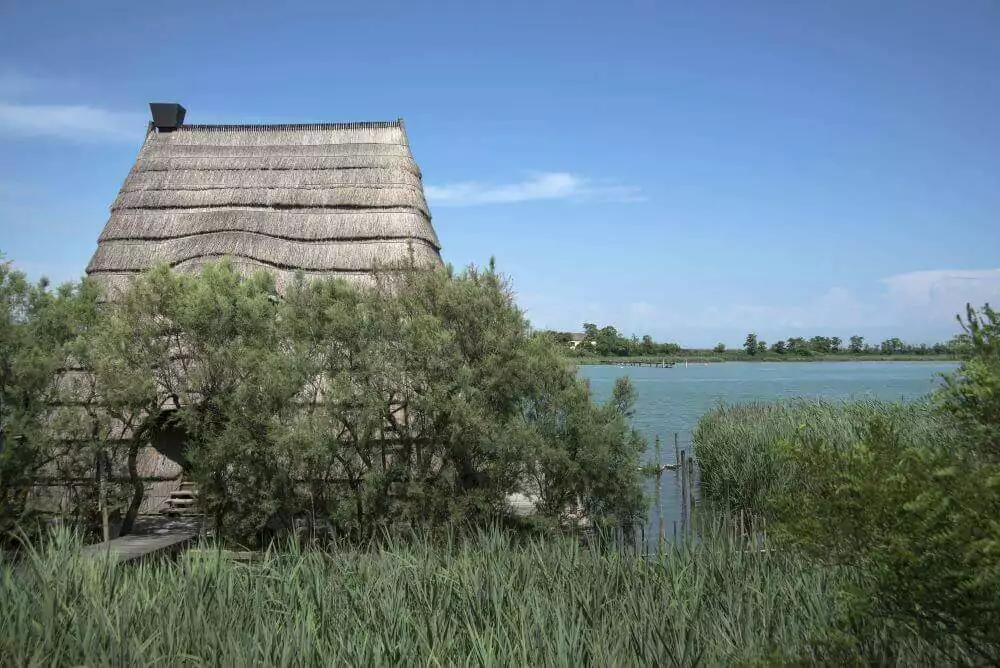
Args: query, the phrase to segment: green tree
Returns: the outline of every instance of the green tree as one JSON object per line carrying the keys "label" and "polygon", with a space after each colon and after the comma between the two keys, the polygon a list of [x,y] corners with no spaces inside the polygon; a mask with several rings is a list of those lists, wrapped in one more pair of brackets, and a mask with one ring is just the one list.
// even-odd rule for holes
{"label": "green tree", "polygon": [[720,342],[714,347],[713,351],[720,354],[725,352],[726,350],[726,346],[725,344]]}
{"label": "green tree", "polygon": [[815,336],[810,339],[809,346],[810,350],[819,354],[828,354],[831,350],[831,342],[828,337],[820,336]]}
{"label": "green tree", "polygon": [[605,356],[610,356],[625,355],[626,349],[623,340],[615,327],[609,325],[604,327],[598,332],[596,346],[596,351],[598,355]]}
{"label": "green tree", "polygon": [[641,351],[643,355],[649,355],[653,353],[655,349],[654,347],[655,345],[653,340],[651,336],[647,334],[642,337],[641,347]]}
{"label": "green tree", "polygon": [[583,506],[595,522],[631,522],[643,505],[638,477],[642,441],[626,422],[635,392],[624,382],[606,405],[594,404],[585,386],[563,362],[550,336],[534,336],[506,284],[493,268],[463,272],[398,270],[378,276],[375,288],[361,290],[338,280],[307,281],[300,276],[279,299],[269,274],[244,279],[224,264],[207,266],[201,276],[184,276],[159,267],[138,281],[124,301],[137,311],[117,316],[128,322],[161,323],[168,330],[134,329],[143,349],[170,344],[172,363],[149,365],[157,392],[178,397],[175,419],[191,438],[188,458],[204,505],[221,536],[261,545],[293,529],[297,517],[308,520],[311,535],[335,529],[341,535],[368,536],[395,522],[435,526],[488,520],[504,513],[506,494],[520,491],[538,497],[543,520],[558,522],[568,507]]}
{"label": "green tree", "polygon": [[[68,460],[75,460],[75,446],[62,435],[63,421],[57,414],[59,406],[76,399],[67,389],[66,377],[60,373],[71,360],[69,354],[70,346],[79,336],[86,312],[94,313],[96,308],[95,293],[78,284],[66,284],[52,291],[45,280],[35,284],[28,283],[23,273],[13,270],[9,263],[0,262],[0,541],[26,522],[30,513],[27,501],[30,490],[45,469],[55,474]],[[71,510],[76,511],[81,508],[76,504]]]}
{"label": "green tree", "polygon": [[957,371],[945,377],[945,385],[935,396],[937,403],[954,418],[971,445],[995,458],[1000,458],[1000,313],[986,304],[978,311],[968,304],[965,319],[957,318],[966,336],[965,360]]}
{"label": "green tree", "polygon": [[809,356],[812,354],[812,350],[806,340],[802,337],[791,337],[786,342],[786,348],[788,355]]}
{"label": "green tree", "polygon": [[771,345],[771,349],[775,354],[784,355],[786,352],[786,344],[784,340],[780,340]]}
{"label": "green tree", "polygon": [[756,333],[749,333],[747,336],[743,346],[746,353],[751,356],[756,355],[758,349],[757,342],[758,341]]}
{"label": "green tree", "polygon": [[835,336],[830,338],[829,352],[836,354],[840,353],[842,350],[843,340],[839,337]]}
{"label": "green tree", "polygon": [[767,345],[766,341],[762,340],[757,340],[756,352],[759,354],[765,354],[767,351]]}
{"label": "green tree", "polygon": [[850,353],[857,355],[862,354],[865,349],[864,337],[857,335],[852,335],[849,340],[848,349]]}
{"label": "green tree", "polygon": [[879,346],[880,352],[885,355],[901,354],[907,352],[907,347],[898,337],[892,337],[881,342]]}

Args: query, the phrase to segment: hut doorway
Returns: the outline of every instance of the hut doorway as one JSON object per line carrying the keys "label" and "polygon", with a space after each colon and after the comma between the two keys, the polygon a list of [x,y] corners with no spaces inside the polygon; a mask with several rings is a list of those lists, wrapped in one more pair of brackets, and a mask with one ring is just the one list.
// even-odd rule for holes
{"label": "hut doorway", "polygon": [[189,440],[189,436],[175,418],[175,411],[167,411],[160,417],[150,439],[150,444],[157,454],[166,460],[165,464],[170,468],[178,467],[182,474],[190,469],[190,462],[187,456],[187,447]]}

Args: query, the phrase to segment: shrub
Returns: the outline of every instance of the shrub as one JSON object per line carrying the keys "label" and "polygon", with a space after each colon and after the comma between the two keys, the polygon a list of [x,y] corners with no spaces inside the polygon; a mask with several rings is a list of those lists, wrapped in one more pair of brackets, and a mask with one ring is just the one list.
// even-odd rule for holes
{"label": "shrub", "polygon": [[945,377],[945,386],[934,397],[942,409],[954,418],[969,446],[994,459],[1000,458],[1000,314],[987,304],[979,312],[967,305],[966,320],[958,319],[965,333],[962,338],[964,361],[958,371]]}
{"label": "shrub", "polygon": [[821,438],[800,436],[784,443],[783,462],[796,484],[773,496],[768,510],[774,521],[776,543],[798,548],[817,562],[849,566],[864,574],[857,598],[860,614],[900,620],[940,646],[962,645],[970,654],[994,664],[1000,660],[1000,523],[1000,466],[983,462],[966,450],[934,444],[908,444],[900,426],[880,416],[873,416],[859,441],[846,447]]}
{"label": "shrub", "polygon": [[568,506],[582,505],[595,522],[629,523],[642,513],[638,460],[643,443],[626,422],[635,394],[626,380],[606,405],[597,406],[550,340],[532,335],[503,278],[492,268],[461,272],[399,270],[378,275],[376,286],[363,290],[339,280],[295,280],[280,298],[269,274],[242,277],[225,263],[207,266],[201,275],[180,275],[160,266],[141,278],[109,308],[106,338],[126,336],[129,346],[99,345],[104,357],[129,354],[128,368],[139,375],[132,388],[148,416],[161,409],[147,400],[175,397],[180,407],[168,418],[183,427],[190,440],[189,458],[203,504],[221,535],[258,545],[293,530],[298,519],[307,519],[310,534],[325,530],[365,537],[393,524],[428,525],[489,521],[506,514],[505,497],[517,491],[538,496],[541,515],[557,523]]}
{"label": "shrub", "polygon": [[706,414],[699,420],[693,435],[694,449],[700,465],[702,496],[720,507],[763,514],[769,500],[777,495],[794,493],[800,483],[783,456],[782,444],[796,440],[819,441],[833,448],[842,449],[853,446],[865,437],[871,421],[876,418],[896,428],[900,441],[910,444],[950,442],[955,437],[951,424],[926,402],[895,404],[873,400],[841,403],[822,401],[793,400],[773,403],[750,403],[738,405],[721,405]]}

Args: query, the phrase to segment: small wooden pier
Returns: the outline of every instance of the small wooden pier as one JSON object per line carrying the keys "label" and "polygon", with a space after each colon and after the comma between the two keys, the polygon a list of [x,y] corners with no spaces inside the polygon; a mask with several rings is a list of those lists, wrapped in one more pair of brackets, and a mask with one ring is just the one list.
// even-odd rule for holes
{"label": "small wooden pier", "polygon": [[677,362],[670,361],[672,362],[662,361],[658,362],[645,360],[633,360],[623,359],[621,360],[601,360],[601,364],[606,365],[610,365],[624,367],[641,367],[664,368],[673,368]]}
{"label": "small wooden pier", "polygon": [[97,557],[102,556],[106,553],[110,554],[112,559],[118,563],[135,562],[154,557],[173,556],[187,548],[198,537],[198,532],[193,530],[185,530],[157,535],[130,535],[104,542],[89,545],[84,548],[83,552],[84,556]]}

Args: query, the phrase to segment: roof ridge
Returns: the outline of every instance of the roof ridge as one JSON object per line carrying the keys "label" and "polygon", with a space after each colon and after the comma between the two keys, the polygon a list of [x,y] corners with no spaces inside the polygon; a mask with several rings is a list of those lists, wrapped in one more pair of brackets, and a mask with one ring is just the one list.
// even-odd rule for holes
{"label": "roof ridge", "polygon": [[285,124],[185,124],[178,127],[177,131],[193,130],[208,131],[227,131],[254,132],[292,130],[314,130],[333,129],[344,130],[367,129],[385,129],[402,127],[399,119],[390,121],[372,121],[350,122],[321,123]]}

